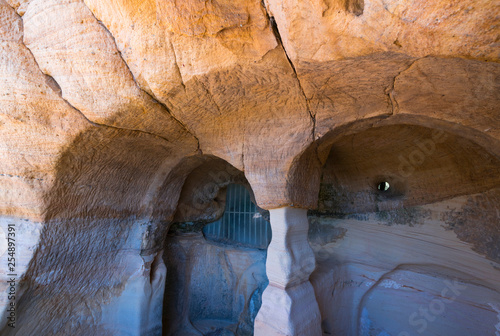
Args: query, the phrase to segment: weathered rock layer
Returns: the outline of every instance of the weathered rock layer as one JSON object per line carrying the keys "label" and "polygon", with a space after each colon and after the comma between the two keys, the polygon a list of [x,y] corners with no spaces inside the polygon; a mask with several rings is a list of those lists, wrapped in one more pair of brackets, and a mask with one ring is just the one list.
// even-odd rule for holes
{"label": "weathered rock layer", "polygon": [[[246,184],[260,208],[278,212],[289,207],[302,213],[310,208],[335,217],[320,232],[345,232],[344,240],[315,249],[318,267],[310,278],[316,294],[306,298],[318,302],[324,331],[345,334],[397,333],[400,326],[384,324],[392,310],[376,310],[385,297],[420,299],[419,293],[438,296],[442,279],[460,279],[471,291],[452,304],[461,312],[480,307],[471,314],[490,332],[498,302],[481,301],[484,297],[497,298],[499,233],[498,196],[500,169],[500,89],[499,6],[492,1],[356,0],[286,0],[188,1],[0,0],[0,225],[6,238],[10,226],[16,226],[16,329],[5,326],[2,335],[123,335],[125,324],[132,334],[160,333],[165,280],[170,278],[164,264],[165,239],[172,221],[197,221],[202,225],[221,216],[225,203],[224,188],[230,183]],[[343,281],[361,281],[368,276],[373,283],[362,291],[347,288],[330,300],[325,293]],[[8,245],[0,245],[0,291],[7,287]],[[460,314],[433,324],[435,333],[442,333],[461,321]],[[286,247],[292,264],[310,249],[293,244]],[[423,221],[417,206],[432,214],[421,227],[398,227]],[[427,250],[440,255],[424,265]],[[1,309],[8,307],[10,298],[0,297]],[[387,193],[378,188],[380,182],[391,185]],[[410,305],[400,311],[406,313],[417,307]],[[395,281],[399,288],[384,286]],[[280,254],[275,248],[269,260]],[[280,239],[290,241],[287,231]],[[453,265],[451,258],[464,260]]]}

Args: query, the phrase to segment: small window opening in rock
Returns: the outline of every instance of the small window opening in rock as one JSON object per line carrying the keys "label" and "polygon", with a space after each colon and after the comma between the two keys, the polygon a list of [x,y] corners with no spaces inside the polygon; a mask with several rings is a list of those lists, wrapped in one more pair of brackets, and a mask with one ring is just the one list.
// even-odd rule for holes
{"label": "small window opening in rock", "polygon": [[387,182],[383,182],[379,183],[377,187],[379,191],[380,191],[384,192],[389,190],[390,188],[390,184]]}

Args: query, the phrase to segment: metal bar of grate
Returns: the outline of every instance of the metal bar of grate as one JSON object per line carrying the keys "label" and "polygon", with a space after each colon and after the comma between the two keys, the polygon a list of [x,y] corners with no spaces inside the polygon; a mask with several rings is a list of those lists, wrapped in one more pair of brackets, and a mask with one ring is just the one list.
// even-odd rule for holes
{"label": "metal bar of grate", "polygon": [[226,205],[224,214],[219,220],[204,227],[205,236],[210,239],[221,240],[227,243],[233,242],[237,244],[260,248],[266,248],[270,241],[271,233],[269,224],[259,213],[256,206],[251,200],[250,194],[246,188],[241,185],[232,184],[227,187],[226,196]]}

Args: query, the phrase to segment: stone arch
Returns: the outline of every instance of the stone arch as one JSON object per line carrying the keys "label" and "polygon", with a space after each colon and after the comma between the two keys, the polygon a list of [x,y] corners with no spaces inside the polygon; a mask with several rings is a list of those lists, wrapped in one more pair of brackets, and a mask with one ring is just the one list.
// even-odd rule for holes
{"label": "stone arch", "polygon": [[[308,146],[300,155],[296,157],[290,170],[288,179],[289,183],[288,190],[291,199],[307,199],[304,203],[309,205],[304,207],[316,210],[322,168],[326,161],[335,142],[345,137],[361,134],[373,128],[394,127],[398,125],[410,127],[419,127],[436,130],[436,136],[446,133],[467,140],[495,158],[500,158],[500,140],[496,137],[484,132],[479,131],[481,126],[469,127],[464,125],[426,116],[403,114],[400,114],[388,117],[375,117],[352,122],[334,128]],[[482,125],[486,130],[488,120],[484,120]]]}
{"label": "stone arch", "polygon": [[[378,323],[378,333],[395,326],[372,321],[362,314],[363,305],[345,287],[376,288],[371,285],[385,280],[361,263],[371,264],[370,253],[388,254],[411,250],[414,255],[404,255],[393,264],[396,269],[402,260],[415,264],[417,269],[431,259],[437,269],[447,267],[472,276],[477,273],[486,279],[496,276],[494,266],[500,260],[498,248],[498,206],[495,202],[499,196],[500,170],[499,139],[491,133],[480,131],[482,127],[487,130],[488,120],[479,118],[473,127],[465,120],[461,124],[427,116],[403,113],[388,117],[377,117],[353,122],[331,130],[309,147],[296,162],[294,169],[300,176],[316,183],[316,190],[310,187],[311,193],[318,195],[318,205],[310,217],[316,231],[310,239],[318,264],[310,279],[320,308],[323,330],[333,334],[355,330],[362,331]],[[479,296],[474,297],[473,290],[469,294],[484,311],[480,319],[494,320],[495,314]],[[333,307],[345,301],[352,300],[353,312],[345,314]],[[351,260],[340,251],[342,247],[357,250],[356,243],[361,251]],[[440,291],[439,283],[445,279],[437,275],[433,280],[435,286],[427,290],[429,295]],[[413,233],[421,239],[422,247],[409,238],[403,243],[397,239],[399,235],[411,238]],[[418,288],[423,284],[402,279],[398,284]],[[378,190],[376,185],[387,180],[391,187],[386,191]],[[451,247],[444,243],[432,243],[434,239],[445,239],[456,244]],[[386,299],[383,295],[397,295],[395,291],[388,294],[384,290],[377,292],[378,299]],[[412,164],[412,170],[398,171],[401,164]],[[444,318],[433,326],[434,330],[449,322]],[[474,289],[475,284],[464,279],[462,286]],[[342,245],[346,234],[356,238],[346,243]],[[332,292],[342,299],[325,299]],[[401,308],[403,318],[413,312]],[[491,291],[499,290],[495,284],[489,280]],[[369,244],[370,240],[377,240],[379,248]],[[364,289],[351,289],[361,294]],[[356,316],[357,320],[350,320],[349,315]],[[300,191],[308,188],[294,186]],[[382,269],[388,265],[377,265]],[[362,238],[369,234],[370,239]],[[392,284],[391,280],[383,285]]]}
{"label": "stone arch", "polygon": [[[168,270],[163,309],[163,334],[168,335],[199,335],[215,332],[231,334],[238,332],[245,334],[253,334],[253,320],[260,306],[260,299],[267,282],[265,263],[266,257],[266,250],[224,242],[216,242],[205,239],[203,229],[207,225],[219,219],[224,214],[226,202],[226,188],[231,184],[240,184],[250,193],[250,197],[255,204],[255,198],[252,189],[243,172],[239,170],[223,159],[210,155],[186,158],[180,164],[184,169],[187,164],[191,167],[185,179],[176,211],[172,221],[173,225],[165,242],[165,254],[164,258]],[[165,199],[160,195],[159,200]]]}
{"label": "stone arch", "polygon": [[[193,142],[183,137],[171,140],[138,131],[125,130],[111,127],[94,126],[79,134],[60,156],[56,166],[56,175],[53,186],[44,196],[45,208],[44,222],[37,249],[20,284],[18,307],[18,327],[15,333],[64,335],[79,329],[82,333],[105,335],[126,330],[141,333],[145,327],[152,331],[161,327],[161,315],[154,316],[155,307],[161,305],[165,271],[161,256],[161,242],[168,228],[168,223],[173,217],[186,173],[178,173],[174,167],[184,158],[196,153]],[[161,187],[168,184],[168,199],[161,201],[162,209],[155,208]],[[7,334],[14,330],[7,328]]]}
{"label": "stone arch", "polygon": [[[418,125],[441,130],[466,138],[477,144],[496,157],[500,155],[498,142],[500,138],[497,127],[499,98],[498,93],[498,76],[500,69],[498,63],[459,58],[434,57],[430,56],[418,59],[409,59],[401,55],[405,66],[392,64],[380,54],[373,59],[362,59],[362,64],[347,60],[342,69],[352,69],[352,74],[344,76],[337,76],[325,67],[324,75],[320,76],[315,72],[308,73],[303,79],[319,88],[311,98],[311,102],[315,116],[314,141],[295,156],[288,172],[287,180],[289,184],[287,192],[290,199],[306,208],[315,208],[316,202],[315,197],[319,180],[320,168],[329,152],[330,146],[337,138],[362,131],[371,127],[396,124]],[[366,85],[360,85],[360,73],[374,65],[379,73]],[[355,104],[346,104],[342,98],[346,91],[357,97]]]}

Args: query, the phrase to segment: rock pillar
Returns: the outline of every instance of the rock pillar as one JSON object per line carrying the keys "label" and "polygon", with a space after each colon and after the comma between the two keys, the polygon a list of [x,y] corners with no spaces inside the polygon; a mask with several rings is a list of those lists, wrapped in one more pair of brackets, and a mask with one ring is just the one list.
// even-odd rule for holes
{"label": "rock pillar", "polygon": [[268,249],[266,265],[266,272],[269,279],[269,284],[262,296],[262,304],[255,321],[255,336],[321,336],[321,318],[313,287],[309,281],[309,277],[315,267],[315,259],[314,254],[308,242],[308,229],[307,210],[287,207],[270,210],[272,233],[272,240]]}

